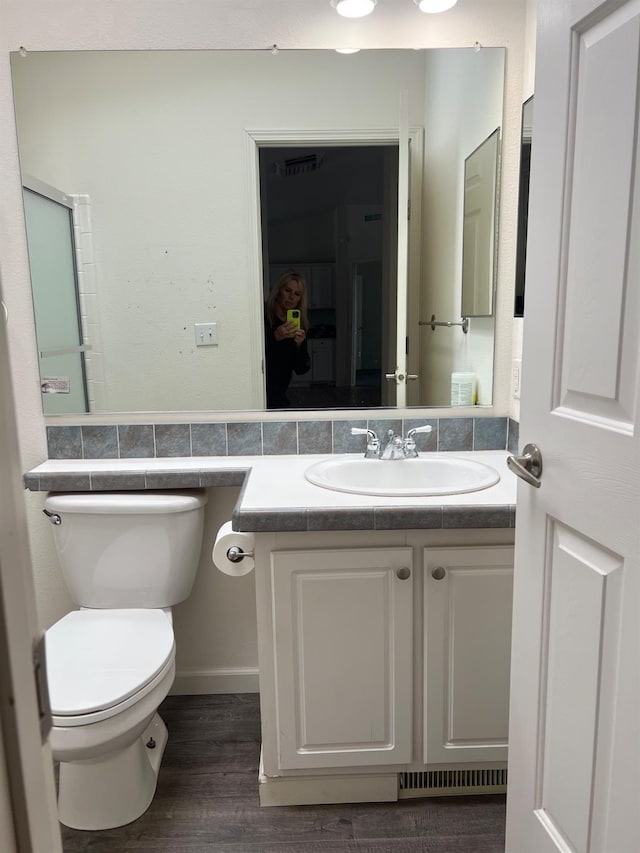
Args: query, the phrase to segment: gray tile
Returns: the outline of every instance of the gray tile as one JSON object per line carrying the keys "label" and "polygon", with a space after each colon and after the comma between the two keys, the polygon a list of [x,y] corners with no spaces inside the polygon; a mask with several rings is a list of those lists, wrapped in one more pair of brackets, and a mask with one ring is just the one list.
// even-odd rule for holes
{"label": "gray tile", "polygon": [[273,531],[307,531],[306,511],[298,508],[291,508],[272,512],[268,511],[233,512],[233,526],[235,530],[256,532]]}
{"label": "gray tile", "polygon": [[363,419],[357,420],[347,420],[333,421],[332,425],[333,431],[333,453],[350,453],[365,452],[367,442],[366,435],[359,435],[353,436],[349,433],[352,427],[367,429],[367,422]]}
{"label": "gray tile", "polygon": [[333,453],[332,421],[300,421],[298,424],[298,452],[301,454],[310,454]]}
{"label": "gray tile", "polygon": [[132,425],[118,425],[118,433],[120,458],[152,458],[155,456],[154,433],[153,425],[149,424],[134,424]]}
{"label": "gray tile", "polygon": [[227,423],[228,455],[262,455],[262,425],[258,422],[247,422],[243,423]]}
{"label": "gray tile", "polygon": [[443,512],[442,507],[376,507],[374,510],[375,530],[406,529],[441,529],[443,524]]}
{"label": "gray tile", "polygon": [[507,419],[498,417],[488,417],[486,418],[474,418],[473,449],[478,451],[487,450],[505,450],[507,442]]}
{"label": "gray tile", "polygon": [[246,470],[229,470],[216,472],[208,471],[199,471],[199,485],[202,487],[214,487],[241,486],[243,485],[247,474]]}
{"label": "gray tile", "polygon": [[97,491],[144,490],[146,486],[144,473],[116,472],[110,473],[104,472],[93,472],[91,475],[91,491]]}
{"label": "gray tile", "polygon": [[286,421],[272,422],[264,422],[262,426],[263,442],[263,455],[274,455],[297,454],[298,450],[298,444],[296,422]]}
{"label": "gray tile", "polygon": [[57,427],[47,426],[46,431],[47,436],[48,454],[49,458],[54,459],[83,459],[82,446],[81,426],[63,426]]}
{"label": "gray tile", "polygon": [[45,491],[65,491],[69,492],[78,491],[90,491],[91,487],[91,479],[89,473],[83,474],[57,473],[53,474],[40,474],[40,490]]}
{"label": "gray tile", "polygon": [[147,471],[145,474],[146,489],[185,488],[195,488],[200,487],[200,471],[185,471],[153,472]]}
{"label": "gray tile", "polygon": [[443,510],[443,529],[491,528],[510,528],[510,507],[502,507],[490,506],[486,507],[468,506],[459,506],[455,507],[445,506]]}
{"label": "gray tile", "polygon": [[318,530],[374,530],[374,508],[347,508],[343,509],[323,508],[307,509],[307,527],[309,531]]}
{"label": "gray tile", "polygon": [[178,457],[191,456],[191,447],[190,428],[189,424],[159,424],[154,426],[155,434],[156,457]]}
{"label": "gray tile", "polygon": [[227,425],[224,423],[199,423],[191,425],[191,430],[192,456],[227,456]]}
{"label": "gray tile", "polygon": [[81,427],[83,447],[83,455],[85,459],[118,458],[118,431],[116,425],[106,425],[102,426],[86,425]]}
{"label": "gray tile", "polygon": [[507,448],[511,454],[517,454],[519,450],[519,422],[513,419],[509,418]]}
{"label": "gray tile", "polygon": [[30,491],[37,491],[41,490],[40,485],[40,475],[38,474],[27,473],[23,476],[23,480],[25,488]]}
{"label": "gray tile", "polygon": [[440,418],[439,423],[438,451],[469,451],[473,450],[473,418]]}
{"label": "gray tile", "polygon": [[403,420],[403,435],[406,437],[410,429],[428,425],[432,427],[431,433],[418,433],[414,435],[414,438],[418,452],[435,452],[438,448],[438,419],[416,418]]}

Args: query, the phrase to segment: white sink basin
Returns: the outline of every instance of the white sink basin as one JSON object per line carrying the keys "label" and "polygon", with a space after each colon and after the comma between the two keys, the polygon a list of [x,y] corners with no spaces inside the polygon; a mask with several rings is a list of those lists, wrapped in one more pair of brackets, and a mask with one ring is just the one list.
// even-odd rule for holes
{"label": "white sink basin", "polygon": [[390,460],[336,457],[311,465],[305,473],[306,479],[313,484],[335,491],[377,496],[400,497],[412,497],[457,494],[481,490],[495,485],[500,479],[498,472],[488,465],[468,459],[453,456],[439,457],[424,456],[410,459]]}

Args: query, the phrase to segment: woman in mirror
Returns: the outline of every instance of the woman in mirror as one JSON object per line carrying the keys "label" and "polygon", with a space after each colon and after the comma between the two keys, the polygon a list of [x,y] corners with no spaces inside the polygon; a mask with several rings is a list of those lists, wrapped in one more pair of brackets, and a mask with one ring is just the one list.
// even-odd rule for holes
{"label": "woman in mirror", "polygon": [[274,284],[267,299],[265,313],[266,384],[267,408],[285,408],[291,405],[287,395],[292,373],[300,375],[310,371],[310,360],[306,339],[308,327],[307,308],[307,289],[304,277],[292,269],[281,274]]}

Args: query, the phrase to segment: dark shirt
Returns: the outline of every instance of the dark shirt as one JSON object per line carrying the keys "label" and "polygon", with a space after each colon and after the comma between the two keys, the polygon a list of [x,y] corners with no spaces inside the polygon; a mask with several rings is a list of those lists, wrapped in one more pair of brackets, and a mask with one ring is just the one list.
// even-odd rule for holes
{"label": "dark shirt", "polygon": [[293,371],[299,375],[308,372],[310,368],[310,359],[308,351],[306,338],[298,347],[292,338],[287,338],[281,341],[276,340],[274,336],[275,329],[282,323],[277,320],[275,325],[271,325],[268,320],[265,320],[266,376],[267,408],[285,408],[291,405],[287,395],[287,391]]}

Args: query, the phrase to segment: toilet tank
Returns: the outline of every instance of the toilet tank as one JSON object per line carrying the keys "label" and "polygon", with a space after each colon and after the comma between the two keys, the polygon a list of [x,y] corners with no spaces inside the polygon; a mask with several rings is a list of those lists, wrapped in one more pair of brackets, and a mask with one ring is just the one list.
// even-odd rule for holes
{"label": "toilet tank", "polygon": [[188,597],[195,579],[202,543],[206,493],[201,491],[115,492],[49,494],[45,501],[45,512],[53,515],[53,533],[64,579],[70,595],[79,606],[94,608],[160,608],[172,606]]}

